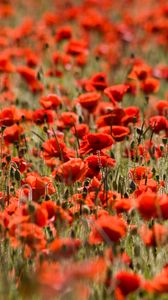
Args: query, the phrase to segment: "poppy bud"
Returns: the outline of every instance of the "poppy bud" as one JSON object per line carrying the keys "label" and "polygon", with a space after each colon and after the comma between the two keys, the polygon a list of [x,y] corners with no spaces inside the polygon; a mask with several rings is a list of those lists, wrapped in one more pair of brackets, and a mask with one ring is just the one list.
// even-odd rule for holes
{"label": "poppy bud", "polygon": [[15,173],[15,179],[18,181],[20,181],[21,177],[19,170],[16,170]]}

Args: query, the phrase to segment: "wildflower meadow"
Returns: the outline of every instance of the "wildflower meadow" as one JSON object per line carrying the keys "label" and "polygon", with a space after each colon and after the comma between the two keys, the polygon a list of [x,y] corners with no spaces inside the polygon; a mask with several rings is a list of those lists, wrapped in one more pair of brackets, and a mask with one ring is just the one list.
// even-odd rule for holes
{"label": "wildflower meadow", "polygon": [[168,295],[168,0],[0,0],[0,300],[111,300],[168,300]]}

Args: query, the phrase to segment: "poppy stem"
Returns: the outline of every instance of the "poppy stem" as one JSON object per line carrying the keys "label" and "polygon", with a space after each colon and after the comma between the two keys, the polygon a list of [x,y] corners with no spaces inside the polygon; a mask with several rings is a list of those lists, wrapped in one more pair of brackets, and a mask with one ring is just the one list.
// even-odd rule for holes
{"label": "poppy stem", "polygon": [[63,156],[63,154],[58,141],[54,128],[52,128],[53,133],[56,140],[57,145],[60,153],[60,160],[64,161]]}
{"label": "poppy stem", "polygon": [[39,134],[32,130],[31,132],[35,135],[43,142],[45,142],[45,141]]}
{"label": "poppy stem", "polygon": [[76,150],[77,156],[78,158],[79,156],[78,149],[80,149],[80,146],[78,134],[76,128],[75,124],[74,123],[75,134],[77,142]]}

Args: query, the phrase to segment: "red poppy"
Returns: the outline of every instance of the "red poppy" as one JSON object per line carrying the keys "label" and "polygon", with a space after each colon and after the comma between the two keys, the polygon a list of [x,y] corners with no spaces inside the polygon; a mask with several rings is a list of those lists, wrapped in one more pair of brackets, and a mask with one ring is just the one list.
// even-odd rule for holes
{"label": "red poppy", "polygon": [[129,106],[129,107],[124,109],[125,115],[124,117],[123,115],[122,122],[124,126],[126,126],[130,123],[134,123],[139,121],[140,117],[140,109],[137,107],[133,106]]}
{"label": "red poppy", "polygon": [[131,199],[126,198],[123,198],[119,199],[115,199],[115,204],[114,202],[113,208],[118,212],[116,213],[129,212],[133,206],[133,204],[131,200]]}
{"label": "red poppy", "polygon": [[102,72],[100,73],[98,73],[91,77],[90,81],[89,79],[89,84],[95,88],[95,89],[99,91],[100,89],[100,91],[105,89],[107,86],[107,81],[106,74]]}
{"label": "red poppy", "polygon": [[17,166],[20,172],[22,173],[28,169],[28,168],[31,164],[27,162],[24,158],[17,157],[13,157],[11,161],[15,163]]}
{"label": "red poppy", "polygon": [[127,92],[129,88],[130,87],[126,84],[117,84],[119,85],[110,86],[112,87],[107,87],[104,91],[105,95],[109,97],[109,98],[112,102],[112,103],[116,104],[116,102],[121,102],[123,98],[123,97]]}
{"label": "red poppy", "polygon": [[75,254],[77,252],[81,245],[81,241],[79,239],[65,238],[61,238],[53,241],[52,242],[49,246],[48,249],[50,254],[54,255],[54,257],[65,257],[65,258]]}
{"label": "red poppy", "polygon": [[29,52],[27,53],[26,54],[26,62],[28,66],[28,67],[32,68],[37,66],[39,62],[38,56],[34,53],[33,52]]}
{"label": "red poppy", "polygon": [[38,82],[36,71],[33,69],[27,66],[18,66],[17,69],[17,71],[23,78],[27,83],[32,91],[35,92],[39,92],[43,90],[43,85],[39,80]]}
{"label": "red poppy", "polygon": [[21,113],[15,108],[17,107],[12,106],[8,106],[10,107],[7,107],[1,110],[0,115],[0,125],[3,126],[10,126],[14,124],[14,123],[19,121],[21,118]]}
{"label": "red poppy", "polygon": [[155,193],[148,191],[143,193],[137,198],[137,208],[141,215],[145,220],[150,220],[151,218],[155,218],[158,214],[158,212],[159,206],[157,196]]}
{"label": "red poppy", "polygon": [[146,246],[154,246],[154,247],[158,246],[162,246],[166,244],[168,239],[168,229],[166,226],[159,224],[157,224],[155,223],[152,228],[153,229],[150,229],[145,225],[142,226],[140,230],[140,235],[142,239]]}
{"label": "red poppy", "polygon": [[100,99],[101,98],[99,93],[95,92],[91,92],[89,93],[83,94],[79,96],[77,100],[83,108],[87,109],[89,112],[93,112],[95,109],[98,103],[98,102]]}
{"label": "red poppy", "polygon": [[117,242],[123,237],[126,235],[126,231],[127,227],[125,222],[120,218],[116,216],[111,216],[107,214],[108,215],[101,216],[98,220],[94,221],[92,230],[89,237],[89,243],[92,244],[98,244],[103,242],[103,241],[108,243],[109,241],[113,242]]}
{"label": "red poppy", "polygon": [[50,200],[46,201],[43,201],[41,205],[45,210],[47,210],[48,215],[48,219],[50,219],[55,216],[56,212],[56,203],[54,201]]}
{"label": "red poppy", "polygon": [[128,128],[124,126],[112,126],[111,130],[111,134],[114,140],[118,142],[122,141],[124,140],[126,136],[128,136],[130,132],[129,128]]}
{"label": "red poppy", "polygon": [[18,142],[20,137],[23,132],[23,128],[20,126],[16,124],[13,125],[5,128],[3,135],[5,143],[8,144]]}
{"label": "red poppy", "polygon": [[87,10],[86,15],[82,15],[81,25],[87,30],[95,29],[97,30],[101,30],[101,28],[103,24],[104,19],[102,15],[95,9],[88,9],[89,6],[87,6],[88,4],[86,0],[86,8]]}
{"label": "red poppy", "polygon": [[151,128],[154,131],[152,132],[158,133],[163,130],[167,131],[168,129],[168,119],[167,121],[166,117],[162,116],[154,116],[149,119],[149,124]]}
{"label": "red poppy", "polygon": [[72,133],[78,138],[81,139],[86,135],[89,133],[89,128],[87,124],[83,123],[79,124],[78,124],[71,128]]}
{"label": "red poppy", "polygon": [[158,110],[159,115],[164,115],[165,117],[168,116],[168,100],[161,100],[157,102],[155,106],[156,106],[157,112]]}
{"label": "red poppy", "polygon": [[70,159],[69,161],[62,164],[53,172],[53,176],[60,181],[64,182],[66,185],[70,185],[81,179],[84,175],[86,171],[86,167],[84,162],[79,158],[72,158],[74,159]]}
{"label": "red poppy", "polygon": [[115,163],[115,160],[107,156],[99,155],[92,155],[88,157],[84,160],[87,162],[89,169],[86,176],[89,177],[90,177],[89,174],[93,176],[96,176],[100,171],[102,169],[106,167],[114,167]]}
{"label": "red poppy", "polygon": [[111,113],[106,113],[105,115],[101,116],[97,119],[96,123],[98,127],[101,127],[109,125],[109,126],[116,125],[121,125],[122,121],[125,116],[125,114],[124,110],[120,108],[115,108],[117,109],[113,109],[109,112]]}
{"label": "red poppy", "polygon": [[53,123],[54,119],[54,115],[55,116],[53,111],[48,109],[38,109],[34,111],[32,117],[34,122],[39,125],[43,124],[48,123],[48,124]]}
{"label": "red poppy", "polygon": [[160,213],[162,218],[165,220],[168,220],[168,195],[164,194],[163,194],[159,196],[158,195],[159,199]]}
{"label": "red poppy", "polygon": [[78,118],[77,114],[76,114],[73,112],[63,112],[60,116],[58,122],[57,120],[57,125],[58,129],[62,130],[62,129],[66,128],[70,128],[76,124],[78,120]]}
{"label": "red poppy", "polygon": [[143,179],[150,178],[152,177],[152,173],[149,167],[143,166],[137,166],[136,168],[132,169],[130,169],[130,173],[132,177],[132,178],[136,183],[140,183],[138,182]]}
{"label": "red poppy", "polygon": [[27,83],[31,83],[35,81],[36,81],[37,77],[36,71],[33,69],[29,67],[25,66],[18,66],[17,68],[17,72],[25,79]]}
{"label": "red poppy", "polygon": [[131,72],[128,77],[128,78],[133,79],[145,80],[147,77],[151,75],[152,71],[151,67],[150,67],[147,65],[143,63],[141,64],[137,65],[136,64],[133,68]]}
{"label": "red poppy", "polygon": [[49,95],[41,97],[40,102],[40,103],[44,108],[45,109],[55,109],[60,105],[61,101],[60,97],[55,94],[49,94]]}
{"label": "red poppy", "polygon": [[[23,182],[23,186],[24,184],[28,184],[31,187],[32,191],[32,199],[33,201],[37,201],[43,196],[46,194],[50,195],[51,194],[55,193],[55,189],[49,177],[40,177],[38,174],[34,173],[29,173]],[[25,192],[27,192],[27,187],[25,187]],[[29,190],[28,191],[29,193]]]}
{"label": "red poppy", "polygon": [[60,42],[62,40],[66,39],[70,39],[72,35],[72,29],[71,27],[67,25],[68,26],[64,26],[58,29],[56,33],[55,38],[56,42]]}
{"label": "red poppy", "polygon": [[159,65],[161,66],[157,66],[156,69],[155,67],[153,73],[156,78],[163,79],[167,80],[168,78],[168,66],[164,65]]}
{"label": "red poppy", "polygon": [[33,214],[31,214],[32,219],[32,223],[33,222],[39,226],[40,227],[45,227],[47,224],[48,217],[48,213],[46,209],[43,207],[37,204],[35,205],[34,206],[35,210]]}
{"label": "red poppy", "polygon": [[22,243],[27,245],[31,250],[35,251],[39,251],[45,248],[46,244],[46,242],[44,234],[42,230],[38,225],[32,223],[28,223],[24,222],[26,223],[22,223],[17,226],[14,233],[14,236],[22,242]]}
{"label": "red poppy", "polygon": [[149,77],[145,79],[141,84],[141,88],[145,94],[149,94],[157,92],[159,89],[159,81],[156,79],[152,77]]}
{"label": "red poppy", "polygon": [[168,293],[168,266],[166,265],[161,271],[160,273],[155,276],[152,280],[149,280],[144,282],[143,287],[146,291],[158,294],[167,293]]}
{"label": "red poppy", "polygon": [[104,149],[111,146],[113,144],[113,140],[111,136],[109,134],[99,133],[89,133],[84,137],[82,142],[81,142],[79,151],[81,155],[83,154],[87,154],[91,152],[95,152],[95,151]]}
{"label": "red poppy", "polygon": [[85,53],[87,50],[86,46],[87,48],[86,42],[82,40],[77,40],[73,39],[71,40],[70,40],[67,46],[66,51],[67,53],[75,56],[78,55]]}
{"label": "red poppy", "polygon": [[141,285],[141,281],[140,277],[136,273],[125,271],[121,271],[117,273],[115,277],[116,283],[116,290],[115,288],[116,299],[120,299],[117,296],[120,291],[123,296],[126,296],[131,293],[137,290]]}
{"label": "red poppy", "polygon": [[65,143],[58,137],[56,138],[52,138],[48,140],[42,144],[43,150],[43,154],[44,158],[46,161],[51,159],[52,158],[59,158],[61,160],[65,161],[69,159],[69,155],[70,153],[67,148]]}
{"label": "red poppy", "polygon": [[10,73],[15,71],[15,68],[13,64],[11,63],[9,55],[7,53],[5,54],[1,54],[0,57],[0,72],[6,72]]}

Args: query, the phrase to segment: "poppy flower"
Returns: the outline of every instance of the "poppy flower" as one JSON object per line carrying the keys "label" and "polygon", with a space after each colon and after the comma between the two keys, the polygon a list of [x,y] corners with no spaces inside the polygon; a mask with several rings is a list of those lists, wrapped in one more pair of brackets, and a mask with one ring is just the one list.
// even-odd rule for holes
{"label": "poppy flower", "polygon": [[45,195],[46,193],[50,195],[51,194],[55,193],[55,189],[51,181],[48,177],[41,177],[37,174],[29,173],[25,179],[23,183],[23,184],[27,184],[31,187],[32,193],[32,200],[34,201],[38,201],[40,198],[41,197]]}
{"label": "poppy flower", "polygon": [[77,100],[83,108],[84,108],[90,112],[90,113],[94,111],[98,103],[98,102],[100,99],[101,98],[99,93],[95,92],[91,92],[89,93],[83,94],[79,96]]}
{"label": "poppy flower", "polygon": [[137,166],[136,168],[132,169],[130,169],[130,173],[133,180],[138,183],[139,181],[143,179],[150,178],[152,177],[152,173],[149,167],[143,166]]}
{"label": "poppy flower", "polygon": [[10,126],[14,124],[14,123],[19,121],[21,118],[21,114],[19,110],[17,110],[15,106],[9,106],[11,107],[7,107],[1,110],[0,115],[0,125],[3,126]]}
{"label": "poppy flower", "polygon": [[9,54],[8,56],[6,52],[6,55],[1,54],[0,57],[0,72],[4,72],[13,73],[15,70],[15,68],[10,59]]}
{"label": "poppy flower", "polygon": [[168,239],[168,230],[166,226],[159,224],[155,223],[152,228],[153,229],[149,229],[146,225],[143,225],[140,229],[140,235],[142,239],[146,246],[154,246],[152,247],[162,246],[166,244]]}
{"label": "poppy flower", "polygon": [[152,71],[151,67],[150,67],[147,65],[143,63],[138,65],[133,66],[133,68],[131,72],[128,76],[128,78],[133,79],[144,80],[151,75]]}
{"label": "poppy flower", "polygon": [[133,206],[133,204],[131,200],[132,199],[122,198],[120,199],[115,199],[115,204],[114,202],[113,208],[116,210],[118,214],[123,212],[127,212],[130,211]]}
{"label": "poppy flower", "polygon": [[[29,217],[29,221],[31,221],[39,226],[39,227],[43,227],[47,225],[48,215],[48,213],[46,209],[39,204],[37,203],[31,203],[31,204],[30,208],[28,205],[22,203],[21,208],[19,207],[18,211],[20,208],[22,216],[26,216]],[[17,214],[17,210],[16,209],[15,214]],[[17,209],[18,207],[18,202],[17,204]]]}
{"label": "poppy flower", "polygon": [[31,83],[35,81],[36,81],[37,77],[36,71],[33,69],[29,67],[25,66],[18,66],[17,68],[17,72],[25,79],[27,83]]}
{"label": "poppy flower", "polygon": [[117,109],[113,109],[108,113],[107,113],[104,115],[99,117],[96,121],[96,125],[99,127],[101,127],[109,125],[109,126],[116,125],[121,125],[122,121],[125,116],[125,114],[124,110],[120,108],[115,108]]}
{"label": "poppy flower", "polygon": [[21,173],[25,172],[31,164],[27,162],[24,158],[17,157],[13,157],[11,161],[15,163],[16,164],[18,168]]}
{"label": "poppy flower", "polygon": [[83,123],[79,124],[78,124],[71,128],[72,133],[78,138],[81,139],[86,135],[89,133],[89,128],[87,124]]}
{"label": "poppy flower", "polygon": [[97,115],[102,116],[115,111],[114,106],[111,102],[106,102],[101,100],[98,104],[96,111]]}
{"label": "poppy flower", "polygon": [[107,214],[108,215],[101,216],[98,220],[94,221],[92,230],[89,237],[89,243],[92,244],[99,244],[103,242],[107,242],[108,244],[108,241],[115,242],[117,242],[126,235],[126,231],[127,227],[125,222],[120,218],[116,216],[111,216]]}
{"label": "poppy flower", "polygon": [[153,74],[156,78],[163,79],[167,80],[168,78],[168,66],[164,65],[160,66],[156,66],[158,67],[154,68]]}
{"label": "poppy flower", "polygon": [[137,199],[137,208],[141,215],[145,220],[151,220],[149,219],[153,218],[157,217],[158,213],[159,206],[158,201],[157,195],[155,193],[149,191],[142,193]]}
{"label": "poppy flower", "polygon": [[162,115],[166,117],[167,115],[168,117],[168,100],[161,100],[157,102],[155,106],[157,110],[159,115]]}
{"label": "poppy flower", "polygon": [[157,181],[151,178],[147,178],[146,176],[146,178],[141,180],[138,182],[138,186],[135,192],[134,192],[137,197],[144,192],[149,191],[156,193],[158,191],[159,185]]}
{"label": "poppy flower", "polygon": [[95,175],[100,172],[100,170],[106,167],[114,167],[115,163],[115,160],[109,157],[104,155],[105,156],[101,155],[99,156],[97,155],[92,155],[88,157],[84,160],[87,162],[89,169],[87,172],[87,178],[90,170],[93,175]]}
{"label": "poppy flower", "polygon": [[137,290],[141,285],[141,280],[138,274],[132,272],[124,271],[120,271],[115,275],[116,285],[115,293],[116,295],[116,299],[118,299],[117,296],[120,291],[123,296],[126,296],[131,293]]}
{"label": "poppy flower", "polygon": [[69,160],[69,161],[62,164],[53,172],[53,176],[60,181],[64,182],[66,185],[70,185],[81,179],[81,177],[85,174],[86,170],[86,167],[84,162],[79,158],[73,158]]}
{"label": "poppy flower", "polygon": [[111,146],[113,144],[113,140],[111,136],[109,134],[101,133],[88,133],[83,139],[80,145],[80,147],[79,151],[81,155],[83,154],[87,154],[91,152],[98,151],[96,150],[101,150]]}
{"label": "poppy flower", "polygon": [[32,91],[33,92],[39,92],[43,90],[43,85],[39,80],[38,82],[36,71],[33,69],[27,66],[18,66],[16,70],[21,77],[25,80]]}
{"label": "poppy flower", "polygon": [[79,239],[65,238],[61,238],[53,241],[52,242],[49,246],[48,249],[50,254],[54,255],[54,257],[69,257],[77,252],[81,245],[81,241]]}
{"label": "poppy flower", "polygon": [[[114,191],[109,190],[105,193],[102,189],[98,194],[97,197],[98,201],[99,199],[102,206],[103,204],[103,207],[108,207],[106,206],[112,207],[114,205],[115,199],[120,198],[120,197],[119,193],[118,193]],[[92,199],[95,200],[95,197]],[[107,211],[106,212],[108,215]]]}
{"label": "poppy flower", "polygon": [[66,48],[66,52],[69,54],[73,55],[74,56],[82,54],[86,52],[87,50],[87,46],[85,41],[81,40],[79,40],[71,39],[68,44]]}
{"label": "poppy flower", "polygon": [[64,26],[60,28],[59,28],[56,33],[55,37],[55,41],[57,42],[61,42],[59,41],[66,39],[70,39],[72,35],[72,28],[69,26]]}
{"label": "poppy flower", "polygon": [[32,223],[33,222],[39,226],[40,227],[45,227],[47,224],[48,217],[48,213],[46,209],[43,207],[37,204],[33,206],[35,207],[35,209],[34,213],[31,215],[32,219]]}
{"label": "poppy flower", "polygon": [[146,280],[143,284],[143,288],[150,293],[163,294],[161,293],[168,293],[168,266],[166,265],[161,271],[160,273],[156,275],[153,279],[150,280]]}
{"label": "poppy flower", "polygon": [[5,143],[8,144],[15,143],[19,141],[20,136],[23,132],[23,128],[19,125],[15,124],[11,126],[5,128],[3,135]]}
{"label": "poppy flower", "polygon": [[41,205],[45,210],[47,210],[48,215],[48,219],[50,219],[55,216],[56,212],[56,203],[51,200],[47,200],[49,201],[43,201]]}
{"label": "poppy flower", "polygon": [[140,118],[140,109],[137,107],[133,106],[129,106],[129,107],[124,109],[125,115],[125,117],[124,115],[122,119],[122,123],[125,127],[126,126],[130,123],[138,122]]}
{"label": "poppy flower", "polygon": [[105,95],[111,100],[114,105],[116,105],[116,102],[121,102],[123,98],[123,97],[127,92],[129,88],[129,86],[125,84],[117,84],[119,85],[110,86],[112,87],[107,87],[104,91]]}
{"label": "poppy flower", "polygon": [[159,199],[160,213],[162,218],[165,220],[167,220],[168,218],[168,196],[165,194],[161,194],[163,195],[159,196],[158,195]]}
{"label": "poppy flower", "polygon": [[141,84],[141,88],[145,94],[149,94],[157,92],[159,89],[159,81],[156,79],[152,77],[149,77],[145,79]]}
{"label": "poppy flower", "polygon": [[42,144],[43,150],[43,156],[46,161],[51,159],[52,158],[59,158],[61,160],[65,161],[69,159],[68,153],[69,153],[68,149],[65,144],[58,136],[56,140],[56,138],[52,138],[48,140]]}
{"label": "poppy flower", "polygon": [[63,130],[61,129],[70,128],[76,124],[78,120],[78,118],[77,114],[76,114],[73,112],[63,112],[60,116],[58,121],[56,122],[57,124],[58,129]]}
{"label": "poppy flower", "polygon": [[75,57],[75,61],[78,66],[83,67],[85,64],[86,66],[87,60],[87,51],[84,51],[84,52],[80,54]]}
{"label": "poppy flower", "polygon": [[49,95],[41,97],[40,102],[41,106],[42,105],[44,109],[55,109],[60,105],[61,101],[60,97],[55,94],[49,94]]}
{"label": "poppy flower", "polygon": [[33,223],[21,223],[15,230],[15,237],[21,241],[23,243],[29,246],[30,249],[34,251],[39,251],[45,248],[46,244],[46,242],[44,234],[41,228],[37,225]]}
{"label": "poppy flower", "polygon": [[[89,10],[88,10],[86,15],[82,15],[81,26],[85,28],[87,30],[91,30],[95,29],[97,30],[101,30],[101,27],[104,20],[103,21],[103,17],[97,10],[91,9]],[[86,4],[87,6],[87,1]]]}
{"label": "poppy flower", "polygon": [[54,115],[55,116],[53,111],[49,109],[38,109],[34,111],[32,116],[33,120],[37,125],[41,125],[46,123],[50,124],[53,123],[54,119]]}
{"label": "poppy flower", "polygon": [[112,126],[111,130],[111,134],[113,138],[116,142],[119,142],[124,140],[126,136],[128,136],[130,132],[129,128],[128,128],[124,126],[118,126],[114,125],[116,126]]}
{"label": "poppy flower", "polygon": [[26,55],[26,62],[28,67],[32,68],[37,66],[39,62],[37,55],[35,53],[31,52],[29,54],[29,51]]}
{"label": "poppy flower", "polygon": [[107,86],[107,81],[106,74],[102,72],[100,73],[98,73],[91,77],[90,81],[89,79],[89,84],[95,88],[95,89],[99,91],[100,89],[100,91],[104,90]]}
{"label": "poppy flower", "polygon": [[154,132],[158,134],[160,131],[165,130],[165,131],[168,130],[168,122],[166,118],[167,117],[161,116],[154,116],[149,119],[149,124],[151,128],[153,131]]}
{"label": "poppy flower", "polygon": [[47,11],[47,12],[44,13],[43,18],[44,21],[46,25],[50,27],[56,25],[58,22],[58,16],[52,12]]}

